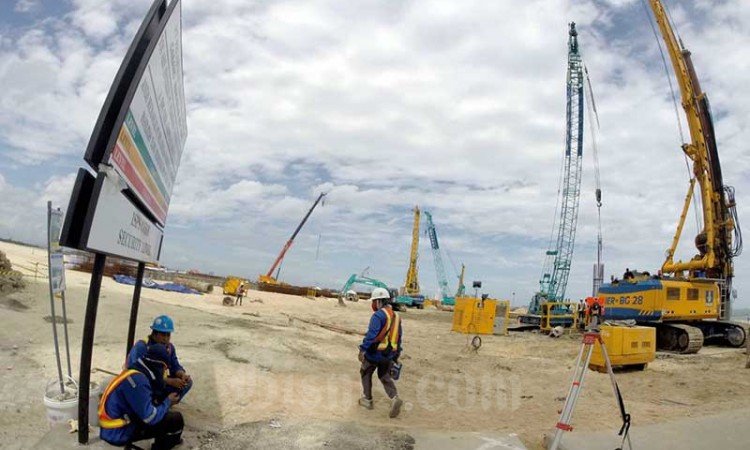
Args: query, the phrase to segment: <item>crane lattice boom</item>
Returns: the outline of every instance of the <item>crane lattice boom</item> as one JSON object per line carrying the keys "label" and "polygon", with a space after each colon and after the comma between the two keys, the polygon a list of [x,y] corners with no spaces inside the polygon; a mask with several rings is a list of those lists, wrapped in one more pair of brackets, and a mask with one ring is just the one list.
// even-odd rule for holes
{"label": "crane lattice boom", "polygon": [[556,240],[550,243],[550,248],[546,253],[545,263],[540,280],[540,290],[535,296],[529,309],[529,313],[538,313],[539,303],[546,301],[564,301],[573,254],[577,222],[583,157],[584,91],[583,63],[579,51],[575,23],[570,23],[568,46],[567,95],[566,120],[567,124],[565,152],[564,154],[560,189],[561,203],[557,236]]}

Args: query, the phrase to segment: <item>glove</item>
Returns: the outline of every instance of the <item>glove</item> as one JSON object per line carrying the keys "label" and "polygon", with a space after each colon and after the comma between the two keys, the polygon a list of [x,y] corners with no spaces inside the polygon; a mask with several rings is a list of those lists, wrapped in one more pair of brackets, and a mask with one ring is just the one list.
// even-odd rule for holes
{"label": "glove", "polygon": [[365,353],[361,351],[360,351],[358,355],[358,359],[360,363],[364,362],[365,358],[364,359]]}

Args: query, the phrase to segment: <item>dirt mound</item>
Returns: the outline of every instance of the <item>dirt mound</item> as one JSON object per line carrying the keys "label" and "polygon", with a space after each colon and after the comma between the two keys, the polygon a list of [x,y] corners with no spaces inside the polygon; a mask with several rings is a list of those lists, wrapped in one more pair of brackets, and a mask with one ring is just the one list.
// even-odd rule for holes
{"label": "dirt mound", "polygon": [[0,306],[15,311],[20,312],[25,311],[29,309],[29,307],[23,303],[13,298],[5,297],[0,299]]}
{"label": "dirt mound", "polygon": [[21,273],[13,270],[11,262],[6,256],[4,252],[0,251],[0,292],[9,292],[24,288],[25,284]]}

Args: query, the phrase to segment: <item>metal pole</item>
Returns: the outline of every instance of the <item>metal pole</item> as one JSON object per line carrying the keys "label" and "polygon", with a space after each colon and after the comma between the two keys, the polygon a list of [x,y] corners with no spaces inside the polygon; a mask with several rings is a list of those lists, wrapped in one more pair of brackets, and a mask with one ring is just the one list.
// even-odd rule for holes
{"label": "metal pole", "polygon": [[72,380],[72,373],[71,364],[70,351],[68,330],[67,323],[68,325],[66,310],[65,290],[61,291],[62,308],[64,329],[65,343],[67,362],[68,375]]}
{"label": "metal pole", "polygon": [[53,334],[58,374],[58,378],[61,394],[64,394],[64,387],[62,369],[57,332],[53,289],[52,282],[51,259],[51,245],[50,238],[51,232],[50,228],[51,220],[51,202],[47,201],[47,211],[48,237],[47,241],[48,265],[48,279],[51,313],[51,319]]}
{"label": "metal pole", "polygon": [[131,306],[131,310],[128,334],[126,345],[126,359],[132,347],[135,339],[136,322],[138,315],[140,296],[145,268],[145,263],[139,262],[138,266],[134,292]]}
{"label": "metal pole", "polygon": [[79,374],[78,423],[78,440],[80,444],[88,444],[88,429],[89,425],[88,414],[89,390],[92,353],[98,304],[103,273],[106,260],[106,256],[102,254],[96,253],[89,290],[84,322],[81,350],[81,356]]}

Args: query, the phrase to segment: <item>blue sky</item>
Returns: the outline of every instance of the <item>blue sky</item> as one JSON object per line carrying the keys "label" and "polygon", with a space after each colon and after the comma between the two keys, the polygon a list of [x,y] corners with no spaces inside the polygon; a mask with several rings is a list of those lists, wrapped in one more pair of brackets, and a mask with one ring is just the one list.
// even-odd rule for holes
{"label": "blue sky", "polygon": [[[656,271],[672,238],[689,182],[675,114],[659,51],[640,0],[488,2],[422,1],[282,1],[190,0],[183,4],[183,49],[189,132],[166,226],[162,262],[169,267],[254,277],[267,269],[320,191],[329,192],[325,205],[316,209],[284,261],[280,278],[290,283],[340,287],[350,274],[369,267],[369,275],[396,286],[405,282],[414,206],[431,211],[439,233],[451,290],[457,287],[452,262],[467,265],[467,281],[482,280],[488,294],[526,304],[536,289],[553,225],[565,128],[565,80],[568,21],[578,23],[580,47],[592,78],[601,125],[597,133],[602,183],[605,275],[621,276],[625,267]],[[0,7],[0,236],[43,243],[47,199],[64,208],[93,126],[116,71],[150,0],[5,0]],[[750,189],[749,94],[745,86],[750,63],[750,3],[739,0],[675,2],[667,1],[681,37],[692,54],[704,90],[712,100],[725,182],[736,187],[741,221]],[[589,294],[597,233],[590,131],[587,126],[578,230],[568,296],[578,298]],[[429,296],[438,290],[429,243],[423,233],[420,245],[420,282]],[[745,255],[735,261],[740,306],[750,306]],[[678,258],[689,259],[697,222],[691,212]]]}

